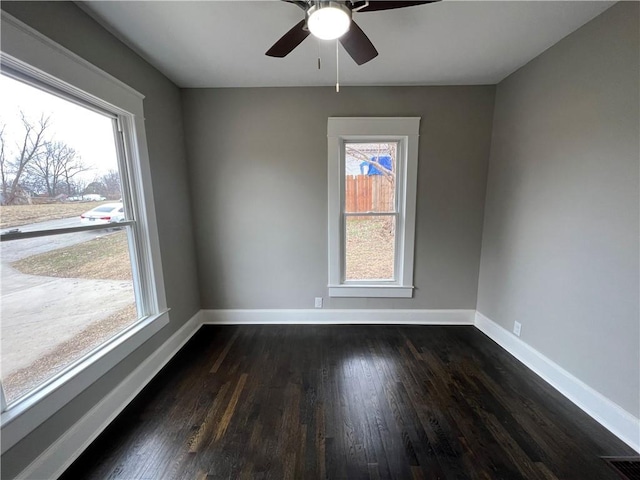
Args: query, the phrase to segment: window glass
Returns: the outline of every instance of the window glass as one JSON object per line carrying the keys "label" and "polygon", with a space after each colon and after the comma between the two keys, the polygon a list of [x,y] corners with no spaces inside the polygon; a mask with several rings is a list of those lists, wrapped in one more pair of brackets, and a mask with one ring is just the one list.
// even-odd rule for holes
{"label": "window glass", "polygon": [[390,280],[394,278],[395,241],[395,216],[346,216],[345,280]]}
{"label": "window glass", "polygon": [[[355,142],[344,142],[344,185],[345,243],[344,247],[345,263],[345,281],[366,280],[393,280],[395,271],[396,179],[398,142],[359,143]],[[389,215],[357,215],[365,213],[370,214],[377,213]]]}
{"label": "window glass", "polygon": [[1,332],[2,381],[7,402],[10,404],[56,374],[136,321],[138,317],[135,300],[127,234],[127,229],[114,231],[110,229],[2,242],[0,246],[2,285],[0,310],[2,315]]}
{"label": "window glass", "polygon": [[120,175],[114,135],[114,117],[104,115],[4,75],[0,75],[0,139],[2,150],[0,161],[0,203],[3,208],[0,218],[0,231],[4,232],[8,229],[24,231],[45,230],[80,226],[80,214],[107,202],[120,201],[122,197]]}
{"label": "window glass", "polygon": [[359,143],[345,142],[345,212],[353,213],[370,212],[395,212],[397,156],[397,142],[371,143]]}

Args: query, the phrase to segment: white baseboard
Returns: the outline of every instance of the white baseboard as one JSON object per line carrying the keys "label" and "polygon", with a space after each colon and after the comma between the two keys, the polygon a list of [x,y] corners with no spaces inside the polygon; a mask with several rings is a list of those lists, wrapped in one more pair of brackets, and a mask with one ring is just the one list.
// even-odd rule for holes
{"label": "white baseboard", "polygon": [[508,331],[479,312],[475,313],[475,326],[486,335],[507,351],[598,422],[636,451],[640,453],[640,420],[574,376]]}
{"label": "white baseboard", "polygon": [[97,404],[18,475],[16,479],[41,479],[58,478],[72,463],[136,396],[195,333],[202,326],[201,312],[197,312],[193,317],[138,367],[101,401]]}
{"label": "white baseboard", "polygon": [[434,310],[400,309],[278,309],[238,309],[236,310],[201,310],[204,324],[228,325],[249,324],[402,324],[425,325],[474,325],[475,310],[468,309]]}

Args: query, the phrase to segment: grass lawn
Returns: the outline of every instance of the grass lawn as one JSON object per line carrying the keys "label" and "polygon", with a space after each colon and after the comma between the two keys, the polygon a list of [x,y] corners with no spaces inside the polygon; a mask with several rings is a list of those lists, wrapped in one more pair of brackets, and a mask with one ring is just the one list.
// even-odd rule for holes
{"label": "grass lawn", "polygon": [[394,219],[390,217],[349,217],[346,226],[346,279],[393,279],[394,271],[395,229]]}
{"label": "grass lawn", "polygon": [[126,232],[124,229],[115,233],[109,233],[83,243],[28,257],[15,262],[11,266],[22,273],[43,276],[67,278],[104,279],[113,280],[132,280]]}
{"label": "grass lawn", "polygon": [[104,202],[81,202],[59,203],[35,205],[18,205],[0,206],[0,229],[5,229],[44,221],[68,218],[81,215],[83,213],[105,203],[111,203],[106,201]]}

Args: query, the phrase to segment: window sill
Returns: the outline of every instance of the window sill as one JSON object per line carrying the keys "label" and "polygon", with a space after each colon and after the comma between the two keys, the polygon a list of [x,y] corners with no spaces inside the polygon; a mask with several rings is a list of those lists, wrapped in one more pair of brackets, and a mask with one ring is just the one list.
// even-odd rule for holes
{"label": "window sill", "polygon": [[329,285],[329,297],[359,297],[363,298],[367,297],[388,298],[412,298],[414,286],[382,285]]}

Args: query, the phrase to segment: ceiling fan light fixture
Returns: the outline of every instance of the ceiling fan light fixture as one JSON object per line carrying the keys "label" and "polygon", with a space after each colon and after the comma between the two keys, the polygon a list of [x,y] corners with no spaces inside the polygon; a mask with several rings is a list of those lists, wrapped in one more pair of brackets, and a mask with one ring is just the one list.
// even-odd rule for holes
{"label": "ceiling fan light fixture", "polygon": [[325,40],[333,40],[338,38],[345,34],[349,29],[351,22],[351,10],[344,5],[336,2],[327,2],[323,5],[313,6],[307,11],[307,25],[310,32],[318,38]]}

